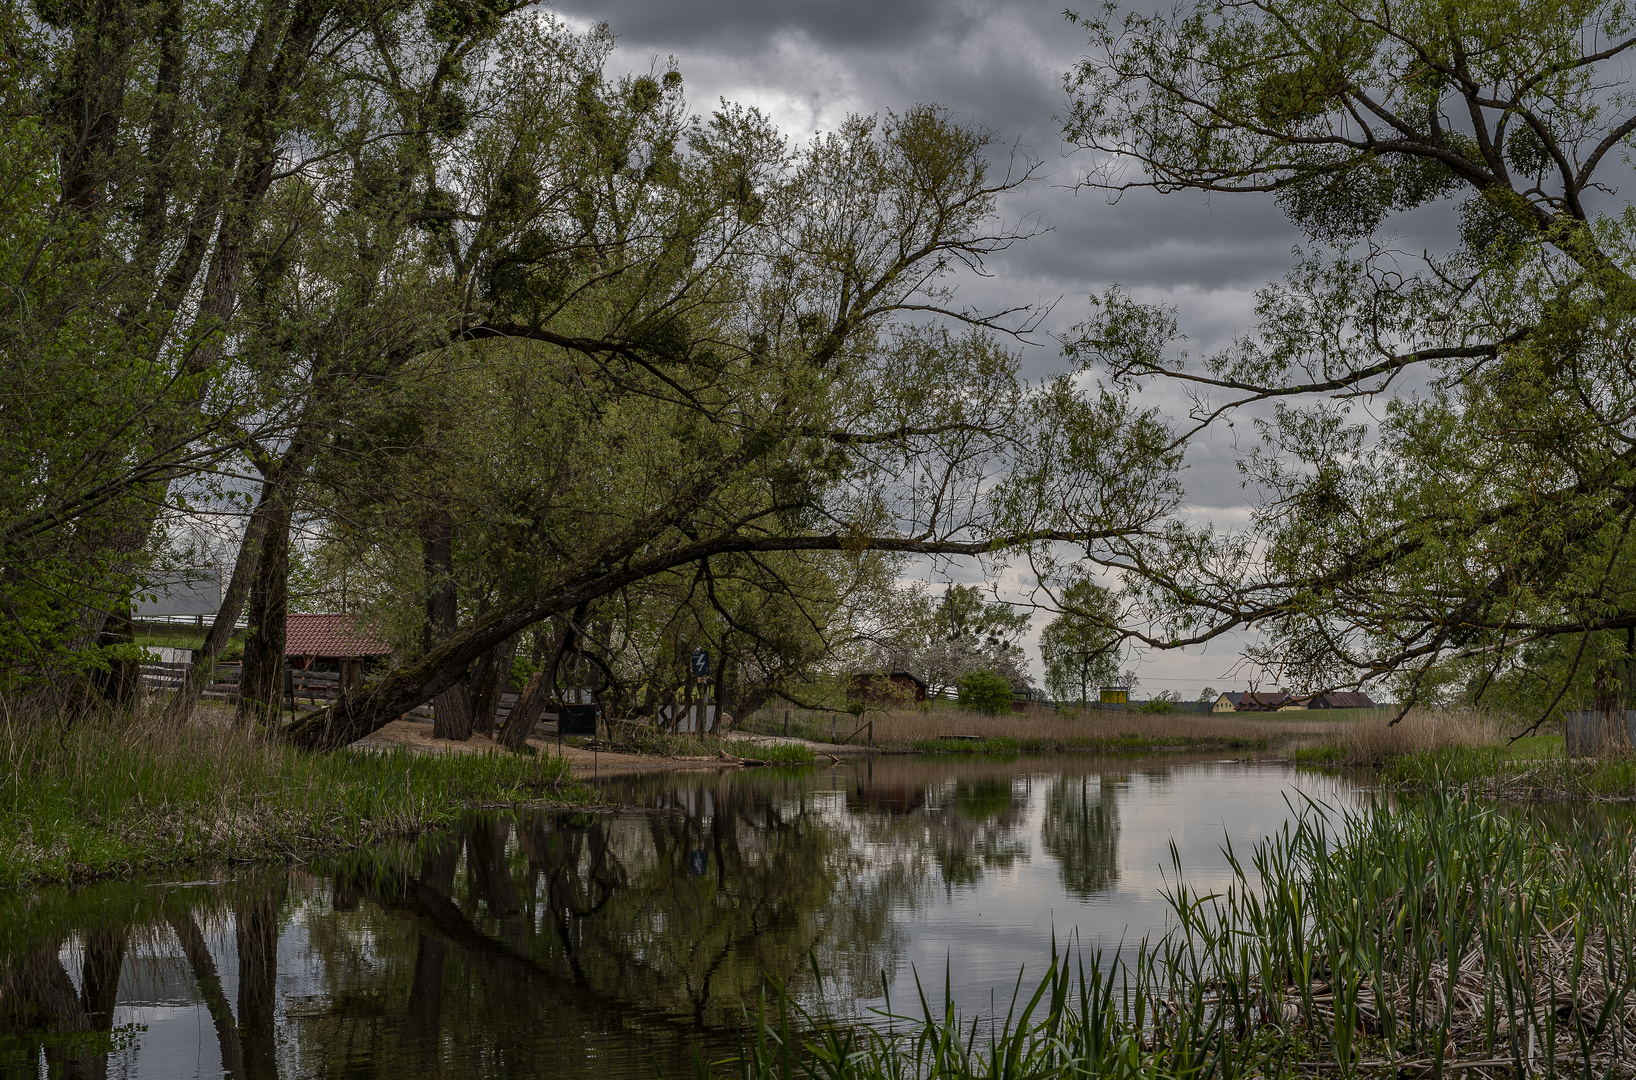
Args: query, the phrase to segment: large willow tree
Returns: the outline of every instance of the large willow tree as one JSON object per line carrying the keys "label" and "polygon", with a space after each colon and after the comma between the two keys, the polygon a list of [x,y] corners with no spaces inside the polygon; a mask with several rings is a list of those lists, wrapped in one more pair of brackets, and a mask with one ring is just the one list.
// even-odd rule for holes
{"label": "large willow tree", "polygon": [[[1263,441],[1242,463],[1265,497],[1245,533],[1183,528],[1104,561],[1129,569],[1160,647],[1202,642],[1235,628],[1263,629],[1262,660],[1292,683],[1318,689],[1400,673],[1410,695],[1452,665],[1477,695],[1559,639],[1556,699],[1572,684],[1610,708],[1635,625],[1636,331],[1636,215],[1624,197],[1636,109],[1628,74],[1636,28],[1622,3],[1261,0],[1195,3],[1160,15],[1113,9],[1075,19],[1089,31],[1090,53],[1067,77],[1075,102],[1068,135],[1095,156],[1094,185],[1271,195],[1313,242],[1291,276],[1260,294],[1258,328],[1218,354],[1191,361],[1176,349],[1172,314],[1107,294],[1075,343],[1077,354],[1127,380],[1167,379],[1191,393],[1199,426],[1258,405]],[[1414,231],[1434,210],[1458,219],[1458,242],[1440,251]]]}

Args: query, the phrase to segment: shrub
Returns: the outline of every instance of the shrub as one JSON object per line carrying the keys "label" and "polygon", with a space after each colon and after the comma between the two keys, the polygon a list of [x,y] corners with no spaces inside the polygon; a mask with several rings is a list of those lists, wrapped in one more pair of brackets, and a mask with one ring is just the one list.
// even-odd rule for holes
{"label": "shrub", "polygon": [[958,700],[963,707],[995,716],[1010,707],[1013,697],[1010,685],[1004,678],[992,671],[980,670],[969,673],[957,682]]}

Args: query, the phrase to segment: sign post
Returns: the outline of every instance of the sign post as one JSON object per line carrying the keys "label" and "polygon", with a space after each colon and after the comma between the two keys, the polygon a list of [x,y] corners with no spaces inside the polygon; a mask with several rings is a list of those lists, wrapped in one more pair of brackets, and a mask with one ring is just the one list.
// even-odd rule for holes
{"label": "sign post", "polygon": [[704,649],[695,647],[691,652],[689,658],[689,668],[692,678],[689,683],[688,694],[690,718],[695,725],[699,740],[704,738],[706,721],[708,714],[708,691],[701,691],[696,713],[693,704],[693,684],[696,683],[702,687],[707,683],[710,673],[710,656]]}

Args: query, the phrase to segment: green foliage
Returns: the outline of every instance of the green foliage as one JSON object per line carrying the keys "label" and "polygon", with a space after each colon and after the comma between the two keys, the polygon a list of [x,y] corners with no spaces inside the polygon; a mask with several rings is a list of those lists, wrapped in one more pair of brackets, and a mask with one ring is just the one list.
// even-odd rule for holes
{"label": "green foliage", "polygon": [[[1626,197],[1590,203],[1636,115],[1630,90],[1631,11],[1620,2],[1557,4],[1526,0],[1463,6],[1358,7],[1329,0],[1274,0],[1249,6],[1210,0],[1163,12],[1117,5],[1074,19],[1090,36],[1090,52],[1069,75],[1077,97],[1067,134],[1101,156],[1091,182],[1115,187],[1137,173],[1158,190],[1275,193],[1287,215],[1311,240],[1288,275],[1259,293],[1255,328],[1215,354],[1192,359],[1182,351],[1173,314],[1107,293],[1069,351],[1120,387],[1173,378],[1210,405],[1204,426],[1236,423],[1231,401],[1271,403],[1239,461],[1248,490],[1262,492],[1244,529],[1200,527],[1175,515],[1100,563],[1125,568],[1130,622],[1160,647],[1203,643],[1254,624],[1265,632],[1247,656],[1277,680],[1305,692],[1396,672],[1402,701],[1490,700],[1537,715],[1627,695],[1630,641],[1620,639],[1636,608],[1636,563],[1630,543],[1632,459],[1624,429],[1636,392],[1624,347],[1636,326],[1636,215]],[[1418,207],[1435,207],[1461,223],[1458,240],[1412,239]],[[1362,395],[1388,403],[1365,413],[1355,406]],[[1398,394],[1405,378],[1425,392]]]}
{"label": "green foliage", "polygon": [[1082,579],[1063,591],[1060,602],[1063,610],[1041,634],[1040,647],[1045,666],[1045,686],[1057,701],[1076,701],[1083,705],[1095,699],[1095,691],[1106,685],[1113,685],[1119,676],[1121,638],[1118,632],[1118,612],[1112,594],[1094,582]]}
{"label": "green foliage", "polygon": [[961,678],[957,684],[958,700],[962,707],[991,715],[996,715],[1010,708],[1013,698],[1011,686],[1005,679],[991,671],[979,670],[970,673]]}

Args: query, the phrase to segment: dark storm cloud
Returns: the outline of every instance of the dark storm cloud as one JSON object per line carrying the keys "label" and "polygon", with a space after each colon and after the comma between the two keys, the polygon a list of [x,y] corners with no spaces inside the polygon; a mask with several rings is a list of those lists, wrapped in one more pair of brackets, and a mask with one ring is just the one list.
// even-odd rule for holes
{"label": "dark storm cloud", "polygon": [[946,29],[966,17],[957,6],[938,0],[804,0],[800,2],[761,2],[757,0],[604,0],[589,2],[558,3],[558,11],[594,21],[606,21],[618,34],[634,42],[664,44],[672,51],[705,51],[762,40],[780,34],[797,33],[825,46],[877,48],[913,41],[930,29]]}

